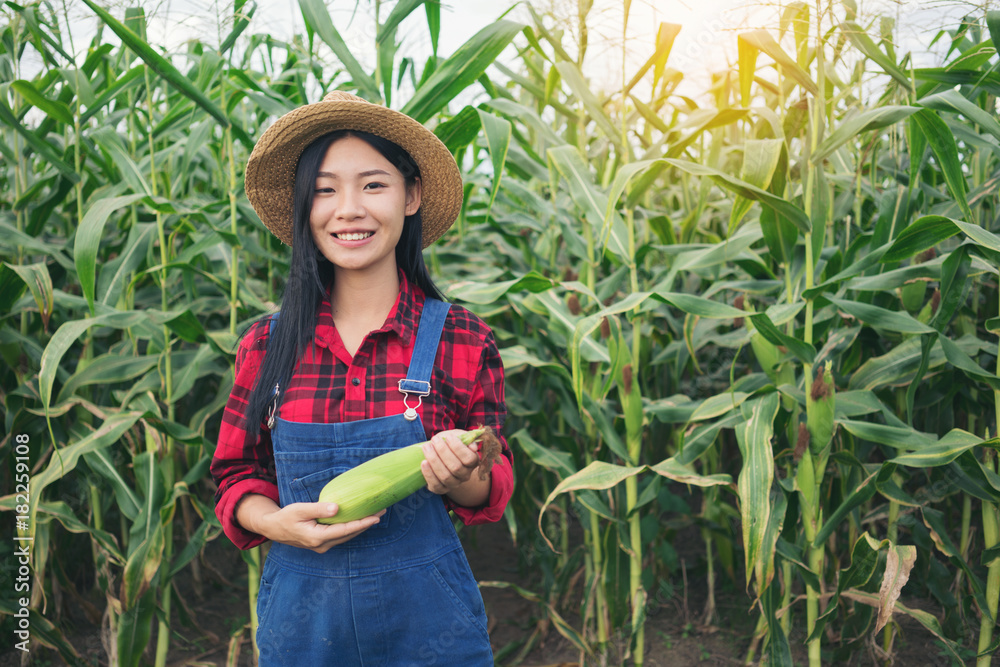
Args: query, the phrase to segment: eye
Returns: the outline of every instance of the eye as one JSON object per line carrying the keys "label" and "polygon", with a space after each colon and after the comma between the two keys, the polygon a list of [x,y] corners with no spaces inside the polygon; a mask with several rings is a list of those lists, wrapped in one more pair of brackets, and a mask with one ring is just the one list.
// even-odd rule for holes
{"label": "eye", "polygon": [[334,189],[330,187],[318,187],[313,191],[318,194],[329,194],[334,192]]}
{"label": "eye", "polygon": [[365,187],[367,189],[380,189],[386,187],[385,183],[375,182],[367,183]]}

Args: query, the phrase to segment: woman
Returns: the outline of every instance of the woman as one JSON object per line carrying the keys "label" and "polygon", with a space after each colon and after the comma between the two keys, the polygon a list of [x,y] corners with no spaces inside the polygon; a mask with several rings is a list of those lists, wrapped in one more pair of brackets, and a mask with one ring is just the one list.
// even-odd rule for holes
{"label": "woman", "polygon": [[[445,305],[428,274],[420,252],[450,228],[462,205],[461,176],[452,154],[431,132],[411,118],[341,91],[284,115],[259,138],[246,168],[246,195],[266,226],[293,251],[280,316],[257,321],[245,334],[238,350],[234,387],[225,410],[212,472],[218,486],[216,512],[228,537],[242,550],[272,540],[258,595],[260,665],[493,665],[483,603],[447,510],[452,510],[466,525],[500,520],[513,488],[510,452],[501,435],[504,456],[484,480],[476,473],[481,455],[458,440],[456,434],[483,424],[501,430],[505,416],[502,363],[490,329],[463,307]],[[374,516],[341,524],[321,525],[317,519],[336,515],[337,505],[317,502],[319,491],[332,477],[388,450],[427,440],[422,470],[428,487]]]}

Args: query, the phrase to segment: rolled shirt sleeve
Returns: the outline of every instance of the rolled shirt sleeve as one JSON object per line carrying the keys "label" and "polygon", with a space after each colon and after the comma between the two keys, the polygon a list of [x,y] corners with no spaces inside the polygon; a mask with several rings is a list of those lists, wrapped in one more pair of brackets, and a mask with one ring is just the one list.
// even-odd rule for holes
{"label": "rolled shirt sleeve", "polygon": [[484,425],[493,428],[502,445],[502,455],[491,470],[491,490],[487,501],[482,507],[470,508],[458,505],[445,497],[446,504],[466,526],[500,521],[512,495],[513,483],[512,453],[503,434],[503,428],[507,413],[504,392],[504,371],[501,357],[491,331],[485,338],[476,385],[474,386],[466,429],[472,429]]}

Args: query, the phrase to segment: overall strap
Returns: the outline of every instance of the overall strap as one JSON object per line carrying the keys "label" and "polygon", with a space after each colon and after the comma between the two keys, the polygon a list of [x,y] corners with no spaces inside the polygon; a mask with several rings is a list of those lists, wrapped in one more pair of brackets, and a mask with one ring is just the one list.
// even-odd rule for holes
{"label": "overall strap", "polygon": [[444,323],[451,305],[433,298],[426,298],[421,314],[411,359],[406,378],[399,381],[399,391],[404,394],[404,404],[407,408],[403,416],[412,421],[417,417],[416,410],[406,404],[406,397],[412,394],[421,397],[430,394],[430,381]]}

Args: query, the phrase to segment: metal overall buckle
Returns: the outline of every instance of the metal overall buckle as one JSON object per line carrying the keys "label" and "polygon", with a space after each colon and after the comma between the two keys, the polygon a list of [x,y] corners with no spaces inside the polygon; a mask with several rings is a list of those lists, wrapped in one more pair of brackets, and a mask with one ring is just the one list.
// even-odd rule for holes
{"label": "metal overall buckle", "polygon": [[[409,421],[414,421],[417,417],[417,410],[422,404],[422,397],[428,396],[430,392],[430,383],[426,381],[421,381],[405,379],[401,379],[398,383],[399,391],[404,395],[403,400],[404,407],[406,408],[403,414],[405,419]],[[408,405],[407,400],[411,394],[418,396],[418,402],[416,406],[412,407]]]}
{"label": "metal overall buckle", "polygon": [[273,429],[275,422],[275,414],[278,403],[278,398],[280,391],[280,385],[276,382],[273,392],[273,399],[268,411],[267,418],[267,425],[268,429]]}

